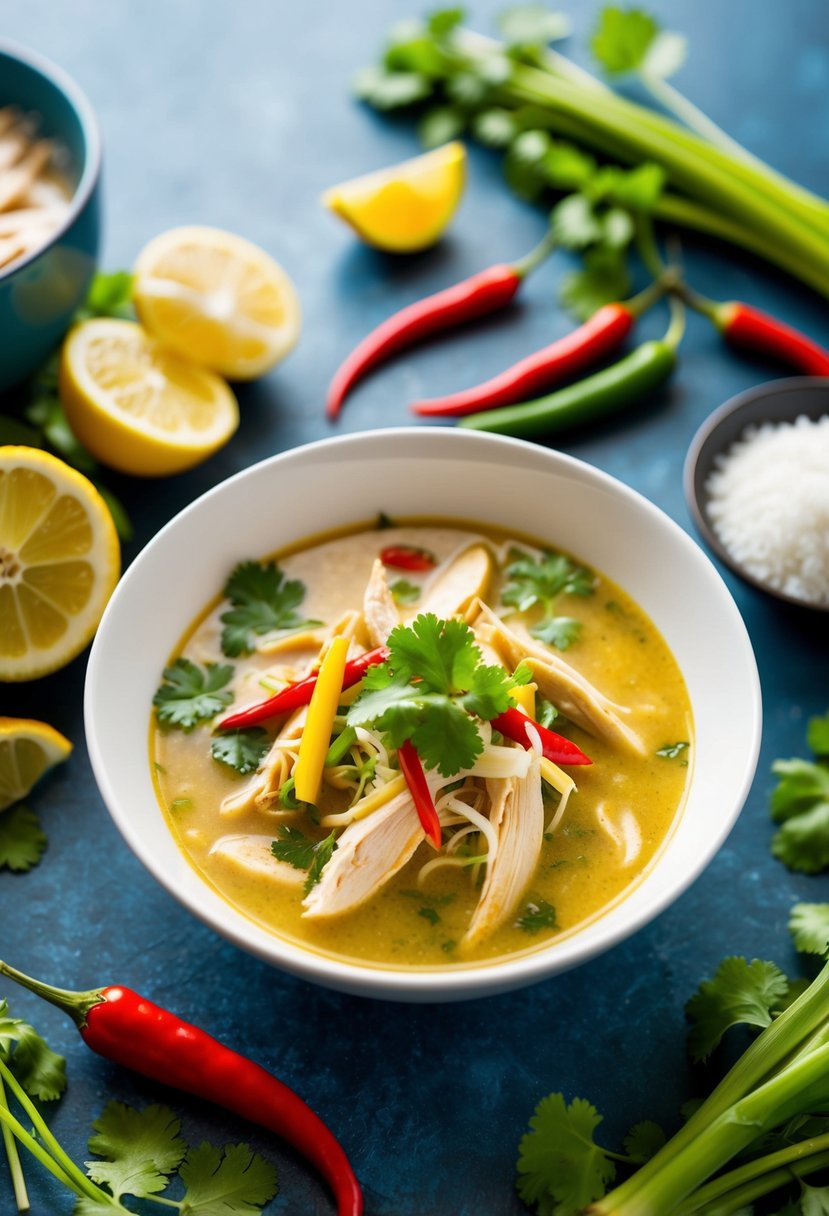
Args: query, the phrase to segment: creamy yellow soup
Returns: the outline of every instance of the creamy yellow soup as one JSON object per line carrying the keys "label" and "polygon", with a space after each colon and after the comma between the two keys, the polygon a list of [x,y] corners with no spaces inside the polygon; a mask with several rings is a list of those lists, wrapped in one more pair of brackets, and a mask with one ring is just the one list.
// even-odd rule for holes
{"label": "creamy yellow soup", "polygon": [[[152,721],[151,756],[159,800],[175,839],[192,866],[236,909],[277,935],[313,951],[354,962],[404,968],[458,967],[533,951],[579,929],[618,901],[642,878],[667,839],[681,810],[693,759],[691,711],[683,677],[667,645],[645,614],[621,588],[592,570],[589,594],[559,593],[550,606],[538,602],[524,611],[502,601],[518,551],[531,563],[544,561],[545,544],[478,526],[417,522],[326,537],[263,560],[277,562],[283,577],[304,585],[299,614],[322,624],[256,636],[254,653],[229,657],[222,651],[222,617],[230,607],[224,597],[207,607],[176,653],[196,664],[229,664],[234,671],[224,690],[233,693],[232,706],[186,731]],[[364,616],[364,594],[380,551],[405,545],[427,552],[435,563],[427,570],[384,569],[382,573],[398,598],[396,610],[404,624],[415,618],[466,552],[486,550],[490,569],[480,598],[508,629],[568,666],[613,705],[635,748],[563,714],[550,727],[576,743],[593,763],[564,770],[577,784],[559,816],[560,794],[542,781],[545,828],[533,870],[506,918],[472,943],[465,939],[487,881],[486,840],[468,829],[461,863],[434,867],[434,847],[424,840],[398,871],[347,912],[311,920],[307,914],[304,871],[293,874],[269,855],[268,843],[293,828],[318,841],[330,831],[313,820],[346,810],[355,793],[324,782],[316,811],[286,809],[273,792],[267,805],[245,805],[246,792],[260,782],[262,769],[243,775],[212,758],[211,751],[223,714],[252,704],[314,669],[331,631],[352,629],[352,654],[373,645]],[[552,615],[569,619],[562,650],[531,635]],[[480,604],[476,596],[461,609],[475,628]],[[284,727],[284,717],[266,724],[268,745]],[[254,865],[238,842],[257,840]],[[505,668],[512,670],[516,656],[498,652]],[[353,701],[360,687],[341,698]],[[466,787],[486,784],[474,777]],[[370,779],[359,796],[371,793]]]}

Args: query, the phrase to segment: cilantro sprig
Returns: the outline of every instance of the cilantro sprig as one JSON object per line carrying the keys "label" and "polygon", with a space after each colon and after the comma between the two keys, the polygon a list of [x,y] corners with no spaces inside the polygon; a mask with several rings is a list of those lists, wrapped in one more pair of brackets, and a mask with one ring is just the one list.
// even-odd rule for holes
{"label": "cilantro sprig", "polygon": [[270,744],[266,731],[259,726],[224,733],[214,739],[211,745],[211,756],[219,763],[243,775],[256,771],[261,761],[268,752]]}
{"label": "cilantro sprig", "polygon": [[477,719],[489,720],[508,709],[513,681],[503,667],[485,664],[471,628],[460,620],[442,620],[427,612],[418,616],[410,625],[396,627],[388,637],[389,659],[366,672],[362,692],[347,712],[347,725],[373,727],[381,732],[391,747],[397,748],[410,739],[424,765],[449,777],[473,764],[484,748]]}
{"label": "cilantro sprig", "polygon": [[508,562],[505,568],[505,582],[501,595],[504,604],[523,613],[537,607],[541,609],[541,618],[530,630],[531,634],[548,645],[564,651],[579,638],[581,633],[581,622],[573,618],[553,615],[553,604],[562,593],[580,598],[592,595],[595,589],[595,576],[590,570],[575,563],[564,554],[546,551],[536,557],[514,545],[508,552]]}
{"label": "cilantro sprig", "polygon": [[812,760],[797,758],[775,760],[771,771],[780,779],[771,796],[771,815],[774,822],[781,825],[773,838],[771,846],[773,854],[791,870],[812,874],[820,872],[829,867],[829,710],[825,715],[814,717],[808,723],[806,741],[814,756]]}
{"label": "cilantro sprig", "polygon": [[226,688],[233,674],[233,667],[225,664],[207,663],[203,668],[181,656],[163,671],[162,683],[153,698],[158,720],[163,725],[190,731],[200,723],[210,719],[227,707],[233,699],[233,692]]}
{"label": "cilantro sprig", "polygon": [[306,895],[320,881],[324,868],[330,860],[337,847],[336,836],[334,831],[321,840],[315,841],[293,826],[281,824],[277,828],[279,839],[272,842],[272,854],[279,860],[284,861],[297,869],[307,871],[307,875],[304,889]]}
{"label": "cilantro sprig", "polygon": [[275,562],[261,563],[246,560],[235,567],[225,585],[223,593],[233,606],[219,616],[223,626],[221,641],[223,652],[230,658],[254,652],[256,637],[284,630],[292,630],[321,625],[320,621],[307,618],[296,611],[305,598],[306,588],[300,580],[286,578]]}

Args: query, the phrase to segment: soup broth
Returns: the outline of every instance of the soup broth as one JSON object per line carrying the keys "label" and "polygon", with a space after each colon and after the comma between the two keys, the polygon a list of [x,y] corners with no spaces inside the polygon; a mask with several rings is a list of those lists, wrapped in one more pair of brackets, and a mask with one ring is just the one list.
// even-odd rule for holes
{"label": "soup broth", "polygon": [[[175,839],[190,863],[228,902],[270,931],[317,953],[394,968],[463,966],[531,951],[575,930],[608,909],[641,878],[668,837],[683,803],[693,753],[688,693],[675,660],[654,625],[622,589],[572,558],[490,528],[415,522],[330,536],[235,572],[222,595],[193,626],[177,655],[222,683],[213,713],[181,730],[175,727],[174,669],[165,672],[150,737],[158,797]],[[391,743],[379,722],[353,728],[356,744],[324,769],[316,805],[297,804],[292,786],[295,761],[312,711],[301,708],[262,722],[235,769],[221,760],[226,741],[240,737],[220,728],[225,718],[314,673],[336,634],[349,639],[349,658],[419,630],[427,613],[441,632],[451,620],[482,664],[503,669],[514,703],[587,754],[591,764],[550,765],[539,757],[540,734],[514,741],[474,715],[484,753],[448,777],[423,764],[441,823],[441,851],[425,837]],[[342,691],[335,720],[325,722],[325,748],[360,714],[365,684]],[[251,569],[292,608],[282,620],[249,597]],[[409,683],[416,697],[426,677],[418,672]]]}

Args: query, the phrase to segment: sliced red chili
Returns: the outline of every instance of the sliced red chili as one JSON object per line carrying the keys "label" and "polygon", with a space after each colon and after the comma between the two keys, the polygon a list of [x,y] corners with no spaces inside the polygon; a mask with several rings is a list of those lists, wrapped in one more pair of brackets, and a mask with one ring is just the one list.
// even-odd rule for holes
{"label": "sliced red chili", "polygon": [[620,345],[632,328],[636,314],[622,302],[604,305],[585,323],[570,333],[513,365],[498,375],[474,387],[441,397],[415,401],[410,407],[414,413],[424,416],[461,416],[522,401],[597,362]]}
{"label": "sliced red chili", "polygon": [[385,566],[408,571],[424,571],[432,569],[436,566],[437,562],[434,554],[423,548],[411,545],[399,545],[384,547],[380,553],[380,558]]}
{"label": "sliced red chili", "polygon": [[[233,730],[249,727],[309,704],[318,678],[316,672],[301,680],[291,684],[269,698],[222,720],[219,724],[220,730]],[[385,661],[389,654],[388,647],[380,646],[346,663],[342,685],[343,689],[350,688],[361,680],[369,668]]]}
{"label": "sliced red chili", "polygon": [[527,725],[532,726],[540,738],[542,747],[542,755],[553,763],[562,766],[592,764],[591,760],[571,741],[545,727],[515,707],[509,707],[505,712],[492,719],[491,725],[503,735],[529,749],[534,745],[527,733]]}
{"label": "sliced red chili", "polygon": [[406,740],[398,749],[400,767],[411,795],[424,832],[434,845],[436,849],[440,849],[442,842],[441,826],[436,808],[425,775],[421,762],[416,750],[410,740]]}

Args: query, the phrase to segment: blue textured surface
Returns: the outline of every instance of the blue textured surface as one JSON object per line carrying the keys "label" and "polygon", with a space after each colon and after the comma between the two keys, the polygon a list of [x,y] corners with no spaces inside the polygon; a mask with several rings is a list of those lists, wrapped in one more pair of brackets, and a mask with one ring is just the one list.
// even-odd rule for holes
{"label": "blue textured surface", "polygon": [[[50,835],[50,848],[39,868],[25,877],[0,874],[3,954],[22,968],[67,987],[122,981],[272,1066],[333,1125],[366,1187],[368,1216],[517,1216],[523,1209],[513,1192],[516,1145],[537,1100],[552,1089],[588,1096],[606,1113],[609,1136],[646,1116],[676,1124],[680,1103],[695,1090],[684,1056],[683,1003],[728,952],[765,956],[795,968],[785,923],[792,902],[829,897],[827,880],[792,876],[769,856],[770,761],[804,752],[805,719],[829,706],[827,618],[793,613],[741,585],[724,569],[758,653],[765,705],[764,742],[757,777],[737,828],[702,879],[652,925],[599,960],[527,991],[458,1007],[400,1007],[332,994],[285,976],[234,949],[191,918],[138,865],[115,832],[94,785],[84,749],[81,709],[84,660],[35,685],[0,688],[0,712],[46,718],[71,736],[77,751],[32,799]],[[407,16],[410,6],[378,1],[228,4],[149,0],[142,4],[5,0],[3,32],[49,55],[75,76],[98,110],[105,138],[105,266],[128,266],[146,240],[176,223],[205,222],[237,230],[270,250],[296,279],[306,325],[299,349],[275,373],[241,392],[243,423],[234,441],[205,467],[155,486],[113,477],[138,529],[128,561],[167,519],[204,490],[258,458],[329,433],[320,406],[329,374],[369,326],[397,307],[490,262],[524,253],[543,231],[543,215],[508,194],[495,156],[473,148],[468,191],[449,238],[423,257],[394,261],[363,248],[317,204],[320,191],[332,183],[415,152],[411,127],[367,113],[348,99],[349,75],[372,57],[391,16]],[[676,83],[752,150],[813,189],[826,189],[829,69],[823,0],[673,0],[650,6],[691,36],[691,57]],[[680,485],[684,452],[699,423],[719,402],[780,370],[724,351],[706,322],[691,318],[678,377],[643,409],[588,433],[570,436],[561,446],[633,485],[691,531]],[[405,424],[407,399],[464,385],[566,331],[571,323],[553,300],[562,260],[531,280],[521,308],[390,364],[360,387],[344,410],[341,431]],[[87,1053],[62,1015],[3,987],[17,1010],[45,1026],[69,1059],[70,1091],[53,1119],[58,1134],[81,1160],[90,1121],[110,1095],[129,1101],[159,1100],[159,1091]],[[829,346],[826,301],[753,260],[689,238],[686,258],[698,288],[721,298],[742,297],[786,318]],[[279,1164],[282,1191],[270,1210],[283,1216],[320,1216],[333,1210],[326,1193],[298,1158],[253,1136]],[[241,1130],[216,1114],[189,1108],[189,1133],[239,1139]],[[34,1212],[67,1212],[71,1204],[31,1167]],[[570,2],[580,46],[594,7]],[[487,30],[502,0],[480,0],[475,24]],[[0,1213],[12,1207],[0,1185]]]}

